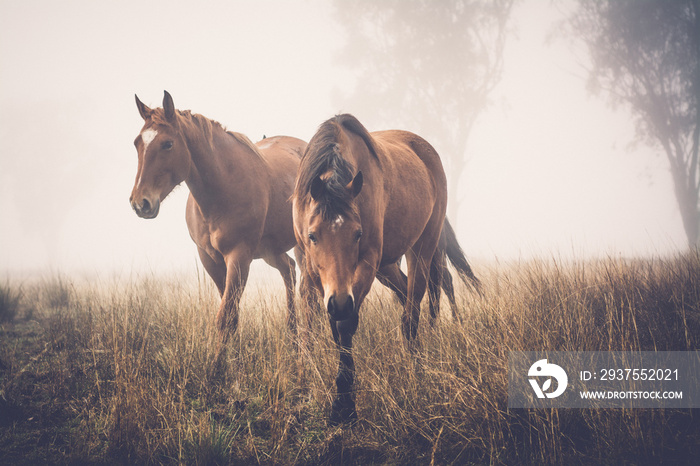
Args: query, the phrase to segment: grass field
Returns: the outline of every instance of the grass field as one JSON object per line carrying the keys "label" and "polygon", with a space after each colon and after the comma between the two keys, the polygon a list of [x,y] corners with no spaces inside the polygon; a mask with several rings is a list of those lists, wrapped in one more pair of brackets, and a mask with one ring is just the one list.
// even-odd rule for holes
{"label": "grass field", "polygon": [[54,274],[45,278],[7,279],[0,287],[0,464],[68,463],[205,464],[584,464],[693,463],[700,455],[700,416],[696,410],[630,409],[507,409],[507,359],[512,350],[700,350],[700,254],[690,253],[669,259],[574,261],[548,259],[475,268],[484,286],[483,297],[460,289],[458,300],[464,322],[454,322],[446,305],[436,327],[430,330],[424,311],[419,332],[421,345],[414,355],[407,351],[400,333],[400,309],[390,294],[377,284],[363,306],[355,347],[358,424],[331,428],[326,424],[334,391],[338,357],[324,318],[317,321],[308,347],[298,351],[286,329],[282,284],[245,290],[240,327],[231,345],[224,371],[213,371],[216,342],[213,320],[220,299],[208,278],[198,275],[164,278],[151,275],[89,279]]}

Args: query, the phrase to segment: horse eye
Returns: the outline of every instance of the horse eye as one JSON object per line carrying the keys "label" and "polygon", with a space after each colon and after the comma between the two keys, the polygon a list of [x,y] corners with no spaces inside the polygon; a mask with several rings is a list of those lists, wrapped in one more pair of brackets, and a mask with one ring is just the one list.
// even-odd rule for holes
{"label": "horse eye", "polygon": [[164,150],[168,150],[172,149],[173,145],[173,141],[169,140],[164,142],[163,141],[162,148]]}
{"label": "horse eye", "polygon": [[313,233],[309,233],[308,236],[309,240],[314,244],[318,243],[317,242],[317,238]]}
{"label": "horse eye", "polygon": [[355,241],[358,242],[359,242],[363,234],[362,230],[360,230],[355,233]]}

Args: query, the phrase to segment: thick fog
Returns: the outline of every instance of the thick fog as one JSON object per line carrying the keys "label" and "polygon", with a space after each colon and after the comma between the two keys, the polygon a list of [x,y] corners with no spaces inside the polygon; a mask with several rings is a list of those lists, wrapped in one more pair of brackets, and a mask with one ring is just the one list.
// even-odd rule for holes
{"label": "thick fog", "polygon": [[[172,93],[176,107],[202,114],[256,141],[267,135],[285,134],[308,140],[321,122],[339,112],[353,112],[371,131],[391,128],[392,122],[378,117],[380,110],[357,96],[362,93],[362,42],[350,48],[346,28],[334,2],[324,0],[200,2],[142,1],[101,2],[69,1],[1,2],[0,12],[0,271],[40,269],[132,272],[136,270],[170,271],[195,268],[198,261],[183,218],[187,189],[184,184],[163,202],[158,218],[144,221],[134,214],[128,202],[138,163],[133,142],[143,123],[134,103],[134,93],[149,106],[161,106],[163,89]],[[686,243],[665,156],[636,141],[632,117],[622,108],[613,111],[601,97],[588,96],[585,79],[585,53],[578,54],[565,40],[546,40],[567,6],[538,0],[518,2],[511,13],[504,51],[502,79],[489,95],[490,103],[474,121],[464,153],[442,155],[466,160],[464,173],[451,188],[449,213],[468,258],[485,261],[534,257],[645,256],[682,250]],[[418,124],[408,129],[427,137],[441,153],[448,143],[424,133],[439,134]],[[434,108],[449,107],[453,102],[435,101]]]}

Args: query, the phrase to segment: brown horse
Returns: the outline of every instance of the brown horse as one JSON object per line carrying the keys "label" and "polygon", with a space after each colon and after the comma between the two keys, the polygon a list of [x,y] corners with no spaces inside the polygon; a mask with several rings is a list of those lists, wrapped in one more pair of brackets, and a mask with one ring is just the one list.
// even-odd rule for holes
{"label": "brown horse", "polygon": [[248,275],[252,259],[262,258],[282,275],[286,289],[289,322],[292,327],[295,321],[294,300],[295,276],[295,261],[285,253],[296,245],[292,222],[291,197],[300,157],[306,146],[306,142],[290,137],[270,137],[254,145],[244,135],[227,131],[218,123],[192,112],[176,110],[171,95],[166,90],[162,108],[150,109],[136,97],[136,104],[145,124],[134,142],[138,152],[138,170],[130,201],[135,212],[142,218],[156,218],[161,203],[175,187],[184,181],[190,190],[186,211],[186,222],[191,236],[197,247],[202,264],[217,286],[222,299],[216,322],[222,342],[237,328],[239,303]]}
{"label": "brown horse", "polygon": [[294,228],[298,243],[303,247],[306,261],[301,293],[308,294],[304,281],[314,287],[323,297],[334,339],[339,346],[340,360],[336,381],[337,393],[331,416],[332,423],[357,418],[352,390],[354,379],[354,362],[352,356],[352,338],[358,326],[359,310],[375,278],[401,289],[401,278],[397,262],[405,254],[407,259],[408,279],[402,326],[404,335],[409,342],[416,337],[421,303],[429,281],[439,285],[442,275],[443,256],[436,251],[444,220],[447,201],[446,179],[439,156],[429,143],[415,134],[398,130],[369,133],[357,119],[350,115],[339,115],[323,123],[310,142],[301,161],[293,198]]}

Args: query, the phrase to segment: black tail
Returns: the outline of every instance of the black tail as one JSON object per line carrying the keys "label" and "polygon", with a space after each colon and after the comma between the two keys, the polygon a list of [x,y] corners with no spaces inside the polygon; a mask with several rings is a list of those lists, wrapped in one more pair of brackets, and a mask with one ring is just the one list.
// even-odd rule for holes
{"label": "black tail", "polygon": [[449,261],[457,271],[460,277],[465,284],[475,289],[481,295],[481,283],[473,272],[466,258],[464,253],[457,240],[456,235],[452,227],[447,218],[445,218],[440,240]]}

